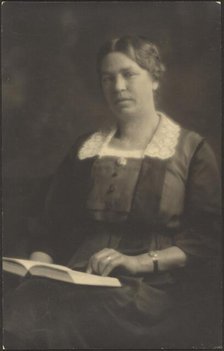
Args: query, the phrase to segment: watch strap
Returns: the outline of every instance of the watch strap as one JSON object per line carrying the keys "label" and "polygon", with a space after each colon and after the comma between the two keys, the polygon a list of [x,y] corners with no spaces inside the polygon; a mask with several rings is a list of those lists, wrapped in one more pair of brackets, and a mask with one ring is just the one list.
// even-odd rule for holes
{"label": "watch strap", "polygon": [[154,273],[158,273],[159,269],[158,260],[158,253],[155,251],[149,251],[148,253],[151,258],[152,258],[153,264],[153,271]]}

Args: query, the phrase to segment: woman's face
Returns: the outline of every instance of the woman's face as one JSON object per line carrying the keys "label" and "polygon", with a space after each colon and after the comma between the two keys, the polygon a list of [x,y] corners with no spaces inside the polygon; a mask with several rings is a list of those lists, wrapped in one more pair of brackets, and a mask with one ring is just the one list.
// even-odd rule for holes
{"label": "woman's face", "polygon": [[119,117],[128,116],[137,116],[148,114],[154,107],[153,91],[158,88],[158,82],[153,81],[148,71],[142,68],[134,61],[124,54],[119,52],[108,53],[102,61],[101,72],[101,82],[104,95],[109,106],[115,115]]}

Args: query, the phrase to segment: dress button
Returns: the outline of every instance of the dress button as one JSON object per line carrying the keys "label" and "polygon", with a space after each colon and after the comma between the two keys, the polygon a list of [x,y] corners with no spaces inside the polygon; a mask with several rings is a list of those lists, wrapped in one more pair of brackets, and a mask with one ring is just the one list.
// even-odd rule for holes
{"label": "dress button", "polygon": [[106,209],[112,209],[113,208],[113,204],[110,202],[106,202],[105,205]]}
{"label": "dress button", "polygon": [[120,166],[125,166],[127,163],[127,159],[123,157],[119,157],[116,162],[118,162],[116,163]]}
{"label": "dress button", "polygon": [[112,184],[111,184],[108,189],[107,192],[107,193],[111,193],[114,192],[115,188],[116,187]]}

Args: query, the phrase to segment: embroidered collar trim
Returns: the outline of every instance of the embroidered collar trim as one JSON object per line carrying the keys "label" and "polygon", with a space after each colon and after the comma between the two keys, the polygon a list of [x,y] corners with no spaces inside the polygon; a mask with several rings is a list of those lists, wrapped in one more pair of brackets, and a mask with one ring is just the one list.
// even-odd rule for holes
{"label": "embroidered collar trim", "polygon": [[[181,128],[180,126],[164,114],[158,111],[160,118],[160,122],[158,127],[152,139],[147,146],[144,152],[143,156],[149,156],[149,157],[162,159],[162,160],[170,158],[174,155],[179,138]],[[87,139],[81,147],[78,153],[78,158],[82,160],[88,158],[96,156],[102,156],[106,147],[116,132],[116,128],[105,131],[102,130],[94,133]]]}

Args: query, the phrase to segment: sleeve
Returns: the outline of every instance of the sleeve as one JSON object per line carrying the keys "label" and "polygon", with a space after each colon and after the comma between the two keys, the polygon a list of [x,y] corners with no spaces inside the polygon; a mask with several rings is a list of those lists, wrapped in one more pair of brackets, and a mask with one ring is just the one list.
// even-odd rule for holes
{"label": "sleeve", "polygon": [[83,185],[85,177],[80,169],[79,160],[77,160],[76,155],[80,145],[80,139],[79,139],[59,166],[57,170],[52,178],[48,187],[41,211],[35,216],[29,219],[30,244],[29,251],[30,253],[34,251],[42,251],[50,255],[54,261],[62,264],[66,264],[70,257],[74,252],[81,239],[78,234],[82,215]]}
{"label": "sleeve", "polygon": [[219,262],[217,261],[221,256],[221,187],[218,167],[216,161],[214,154],[211,148],[204,139],[197,148],[191,161],[189,169],[188,180],[186,186],[185,214],[183,218],[183,229],[175,236],[175,245],[183,250],[187,255],[187,265],[203,264],[211,262]]}

